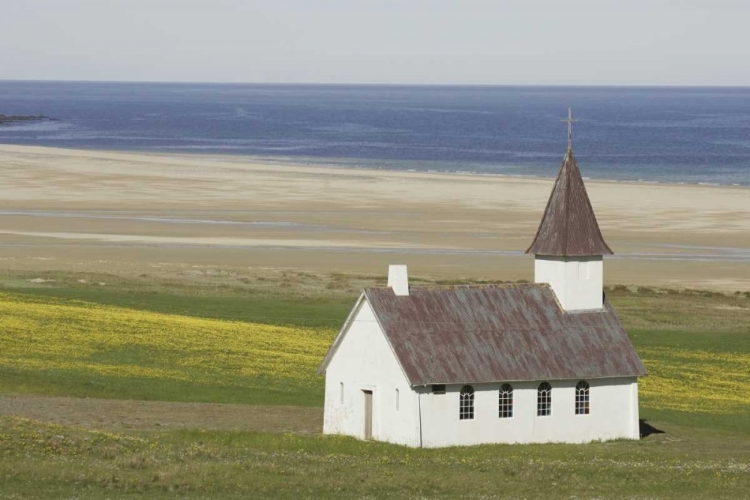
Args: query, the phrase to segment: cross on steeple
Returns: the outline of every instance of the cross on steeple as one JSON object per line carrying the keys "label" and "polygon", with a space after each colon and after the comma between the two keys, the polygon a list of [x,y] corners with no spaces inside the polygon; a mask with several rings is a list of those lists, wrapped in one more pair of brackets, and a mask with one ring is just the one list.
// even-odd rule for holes
{"label": "cross on steeple", "polygon": [[568,107],[568,115],[567,119],[561,121],[568,123],[567,124],[567,148],[568,152],[572,151],[572,123],[579,121],[572,118],[572,108]]}
{"label": "cross on steeple", "polygon": [[[526,252],[545,257],[592,257],[613,254],[603,238],[586,190],[583,179],[572,150],[572,123],[576,121],[572,117],[572,111],[569,107],[567,120],[561,120],[567,123],[568,141],[568,149],[565,155],[534,241]],[[559,276],[565,276],[564,272]]]}

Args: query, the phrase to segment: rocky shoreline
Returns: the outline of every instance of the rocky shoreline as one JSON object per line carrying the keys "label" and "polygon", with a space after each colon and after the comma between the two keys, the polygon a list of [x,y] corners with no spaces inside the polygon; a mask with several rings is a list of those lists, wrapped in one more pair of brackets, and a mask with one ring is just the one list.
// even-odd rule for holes
{"label": "rocky shoreline", "polygon": [[0,125],[8,125],[26,122],[45,121],[54,121],[56,119],[42,115],[31,115],[27,116],[21,115],[8,115],[0,114]]}

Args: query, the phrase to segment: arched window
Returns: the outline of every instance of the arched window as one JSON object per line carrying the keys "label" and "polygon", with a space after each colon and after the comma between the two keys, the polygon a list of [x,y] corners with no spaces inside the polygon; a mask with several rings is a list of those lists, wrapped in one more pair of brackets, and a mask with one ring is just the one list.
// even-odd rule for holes
{"label": "arched window", "polygon": [[500,387],[499,394],[499,418],[513,418],[513,387],[509,384],[504,384]]}
{"label": "arched window", "polygon": [[344,404],[344,384],[342,381],[340,384],[340,404]]}
{"label": "arched window", "polygon": [[590,413],[590,388],[589,384],[585,381],[581,381],[576,385],[575,400],[575,415],[584,415]]}
{"label": "arched window", "polygon": [[550,416],[552,408],[552,389],[549,383],[543,382],[538,386],[537,405],[537,416]]}
{"label": "arched window", "polygon": [[459,416],[460,420],[474,419],[474,389],[469,385],[465,385],[460,392],[460,411]]}
{"label": "arched window", "polygon": [[396,411],[399,411],[400,409],[400,393],[399,389],[395,389],[395,407]]}

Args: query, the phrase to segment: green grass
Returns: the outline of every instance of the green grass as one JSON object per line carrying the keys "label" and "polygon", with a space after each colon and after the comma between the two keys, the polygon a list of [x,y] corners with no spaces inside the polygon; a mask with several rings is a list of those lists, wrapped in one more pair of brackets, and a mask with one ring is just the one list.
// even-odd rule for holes
{"label": "green grass", "polygon": [[84,371],[62,370],[46,370],[33,372],[2,367],[0,371],[0,394],[20,394],[112,399],[124,399],[152,401],[196,402],[263,405],[275,405],[313,407],[321,406],[324,394],[322,378],[301,384],[294,381],[267,377],[249,377],[236,384],[218,380],[212,383],[202,383],[195,381],[180,381],[130,376],[103,375]]}
{"label": "green grass", "polygon": [[263,291],[207,286],[171,285],[154,286],[150,283],[140,283],[136,281],[114,282],[110,277],[102,277],[108,280],[106,286],[82,285],[68,282],[47,284],[36,286],[14,286],[16,281],[0,283],[5,290],[16,292],[31,296],[60,298],[162,313],[220,319],[271,324],[319,327],[339,327],[356,299],[356,295],[326,297],[305,295],[290,298],[286,289]]}
{"label": "green grass", "polygon": [[746,498],[750,489],[750,439],[717,432],[688,430],[675,426],[667,426],[667,433],[637,442],[625,441],[576,445],[498,445],[432,450],[411,449],[380,443],[365,443],[350,438],[228,432],[178,431],[121,435],[89,431],[0,416],[0,498],[73,498],[84,499],[149,497],[154,498],[602,498]]}
{"label": "green grass", "polygon": [[[718,332],[707,332],[643,330],[630,330],[629,335],[649,370],[649,377],[665,378],[676,386],[683,386],[694,394],[689,401],[695,401],[704,392],[721,393],[729,378],[745,387],[746,394],[750,394],[750,366],[741,360],[750,360],[750,334]],[[640,400],[641,418],[668,422],[685,426],[719,429],[750,434],[750,398],[744,397],[745,402],[727,413],[720,412],[721,408],[708,406],[696,402],[696,407],[701,406],[700,411],[678,411],[664,407],[660,396],[652,395],[642,390]],[[680,358],[680,353],[691,353],[743,356],[739,363],[708,361],[697,363],[687,363]],[[642,388],[647,388],[651,380],[647,377],[641,381]],[[732,369],[740,372],[732,375]]]}
{"label": "green grass", "polygon": [[[277,276],[219,280],[159,279],[148,276],[131,278],[102,274],[93,275],[58,272],[28,274],[18,273],[0,275],[0,290],[42,297],[54,297],[163,313],[273,324],[338,328],[342,324],[363,286],[383,285],[382,280],[375,277],[331,275],[320,276],[301,273],[283,272]],[[607,289],[607,295],[627,330],[692,331],[750,333],[750,293],[727,295],[703,291],[655,291],[650,289],[628,290],[621,286]],[[31,277],[41,277],[52,281],[40,284],[29,283]],[[453,284],[448,282],[419,279],[421,284]],[[77,282],[83,275],[87,284]],[[105,282],[106,286],[98,286],[96,282]]]}
{"label": "green grass", "polygon": [[[744,293],[731,296],[701,292],[631,290],[609,289],[608,296],[651,372],[642,384],[641,417],[666,432],[643,440],[575,445],[504,445],[438,450],[419,450],[333,437],[311,437],[219,431],[134,432],[121,436],[0,416],[0,498],[16,498],[220,498],[750,498],[750,407],[748,403],[750,363],[742,365],[750,353],[750,300]],[[75,275],[46,275],[55,282],[31,285],[25,276],[0,276],[0,286],[20,300],[59,303],[83,302],[174,315],[321,329],[329,335],[344,321],[359,287],[371,283],[368,277],[346,278],[286,274],[276,281],[265,279],[224,282],[159,281],[151,278],[125,279],[114,276],[87,276],[87,281],[104,281],[105,286],[78,283]],[[309,373],[302,387],[271,376],[235,382],[220,370],[195,372],[195,379],[175,380],[93,373],[85,370],[20,370],[0,369],[0,392],[181,401],[234,402],[258,404],[321,405],[324,380]],[[93,363],[164,368],[182,354],[179,335],[167,354],[132,345],[92,352],[87,358]],[[675,410],[681,396],[649,394],[648,384],[659,380],[686,388],[699,411]],[[700,395],[711,392],[727,396],[708,412]]]}
{"label": "green grass", "polygon": [[316,371],[335,334],[334,329],[319,327],[281,326],[158,313],[48,297],[2,293],[0,297],[0,392],[7,393],[150,400],[237,403],[269,405],[321,406],[323,378],[316,375]]}
{"label": "green grass", "polygon": [[[174,315],[258,322],[285,326],[321,328],[326,341],[344,320],[358,292],[341,277],[325,278],[284,274],[276,288],[268,279],[230,285],[214,282],[163,282],[147,279],[127,279],[103,275],[88,277],[86,285],[78,283],[76,275],[57,274],[45,276],[53,282],[37,286],[18,276],[0,278],[0,282],[21,301],[85,302]],[[298,369],[306,374],[304,381],[266,376],[240,377],[232,370],[197,371],[186,380],[95,373],[84,369],[48,369],[21,370],[11,367],[0,367],[0,392],[48,395],[130,399],[319,406],[323,396],[323,378],[314,375],[314,363]],[[749,354],[750,348],[750,301],[745,295],[729,296],[702,292],[658,293],[652,290],[630,291],[619,287],[608,291],[608,295],[653,375],[659,375],[660,365],[674,365],[681,362],[671,355],[680,351]],[[157,369],[176,369],[175,363],[184,353],[178,341],[157,350],[148,346],[102,346],[99,351],[86,358],[86,362],[127,366],[145,366]],[[645,418],[666,420],[683,425],[711,427],[750,433],[750,419],[739,419],[736,414],[678,411],[663,404],[659,397],[649,396],[648,390],[642,391],[641,412]],[[677,384],[687,383],[682,376],[707,377],[684,364],[683,371],[671,370]],[[107,282],[106,286],[90,285],[99,281]],[[80,328],[93,328],[87,320]],[[645,379],[643,383],[646,390],[652,379]],[[325,348],[319,347],[318,357],[322,357]],[[359,278],[363,285],[369,284],[366,278]]]}

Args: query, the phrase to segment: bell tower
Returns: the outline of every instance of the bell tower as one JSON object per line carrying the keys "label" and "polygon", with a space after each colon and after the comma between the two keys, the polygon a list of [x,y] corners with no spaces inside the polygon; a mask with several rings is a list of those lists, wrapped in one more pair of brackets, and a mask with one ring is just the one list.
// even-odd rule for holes
{"label": "bell tower", "polygon": [[572,116],[569,108],[568,119],[568,147],[535,238],[526,253],[535,254],[535,282],[550,284],[564,310],[571,311],[596,310],[603,308],[603,256],[614,254],[604,240],[600,230],[572,149]]}

